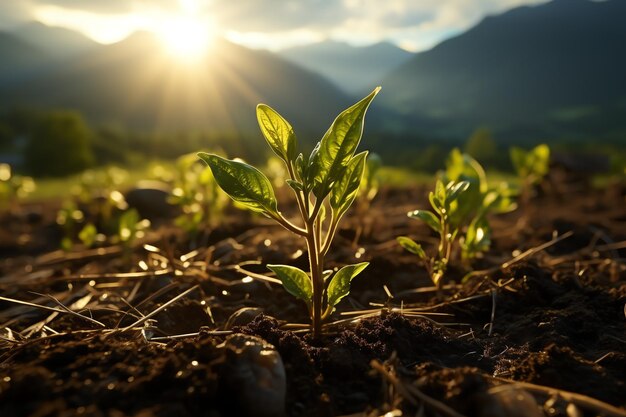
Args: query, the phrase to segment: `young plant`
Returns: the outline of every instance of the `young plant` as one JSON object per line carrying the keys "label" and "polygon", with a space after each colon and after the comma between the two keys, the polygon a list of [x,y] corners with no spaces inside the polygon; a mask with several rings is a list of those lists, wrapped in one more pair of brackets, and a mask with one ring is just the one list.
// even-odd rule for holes
{"label": "young plant", "polygon": [[17,209],[20,200],[24,198],[35,190],[36,186],[35,181],[30,177],[26,176],[14,175],[9,164],[1,163],[0,166],[0,210],[12,210]]}
{"label": "young plant", "polygon": [[480,254],[486,252],[491,244],[491,229],[487,216],[492,213],[505,213],[514,210],[517,206],[514,200],[515,194],[505,181],[492,187],[488,182],[485,171],[480,163],[469,155],[454,149],[449,156],[443,178],[445,182],[454,181],[454,182],[465,181],[469,183],[467,191],[462,194],[454,204],[456,212],[451,217],[452,226],[463,231],[459,238],[459,244],[461,251],[461,259],[466,264]]}
{"label": "young plant", "polygon": [[175,219],[175,224],[195,237],[203,227],[214,226],[220,218],[227,199],[219,190],[210,168],[198,160],[196,154],[188,154],[178,158],[176,162],[176,170],[173,189],[168,201],[173,204],[178,205],[183,213]]}
{"label": "young plant", "polygon": [[521,191],[520,196],[521,205],[526,208],[531,197],[531,193],[534,186],[540,183],[547,174],[549,170],[550,148],[545,144],[541,144],[530,150],[526,151],[517,147],[510,148],[510,157],[516,172],[520,180]]}
{"label": "young plant", "polygon": [[[340,300],[349,294],[351,280],[367,267],[367,262],[346,266],[337,271],[332,277],[324,272],[324,258],[330,247],[340,220],[356,198],[366,162],[367,152],[355,153],[362,135],[365,114],[370,104],[381,88],[376,88],[372,93],[346,110],[340,113],[309,156],[297,152],[297,139],[291,125],[273,109],[263,104],[257,105],[257,118],[264,137],[271,149],[285,164],[288,177],[285,181],[294,192],[301,219],[300,226],[288,220],[279,210],[273,187],[269,179],[256,168],[238,160],[229,160],[213,154],[200,153],[199,157],[208,164],[218,185],[236,202],[255,212],[259,212],[274,220],[286,229],[304,238],[307,245],[310,269],[308,273],[292,266],[284,265],[268,265],[269,269],[275,272],[288,292],[306,303],[312,322],[313,335],[317,338],[322,334],[322,322],[329,317]],[[327,287],[325,281],[330,280]]]}
{"label": "young plant", "polygon": [[425,210],[416,210],[408,213],[409,217],[421,220],[429,227],[439,235],[439,243],[436,257],[428,258],[421,245],[406,236],[396,238],[400,245],[410,252],[416,254],[423,262],[435,286],[440,290],[441,280],[445,273],[451,257],[453,245],[459,232],[458,226],[452,223],[452,219],[457,215],[460,206],[455,203],[463,193],[467,192],[470,185],[468,181],[450,182],[445,186],[441,180],[437,180],[434,192],[429,192],[429,200],[433,211]]}
{"label": "young plant", "polygon": [[409,217],[418,219],[424,222],[439,235],[440,241],[436,258],[428,258],[421,245],[405,236],[397,238],[398,242],[407,250],[418,255],[423,261],[435,285],[440,288],[441,279],[456,251],[460,251],[462,261],[467,265],[474,258],[489,249],[491,242],[491,230],[488,220],[488,214],[508,212],[516,208],[512,198],[512,193],[507,184],[500,184],[494,188],[489,186],[484,169],[474,158],[455,149],[448,158],[446,170],[436,184],[435,191],[429,194],[429,201],[434,211],[418,210],[407,213]]}

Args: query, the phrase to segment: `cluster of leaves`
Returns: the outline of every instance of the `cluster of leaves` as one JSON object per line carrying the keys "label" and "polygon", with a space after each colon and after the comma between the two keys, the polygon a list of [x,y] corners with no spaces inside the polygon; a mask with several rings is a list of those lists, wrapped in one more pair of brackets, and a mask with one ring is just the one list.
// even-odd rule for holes
{"label": "cluster of leaves", "polygon": [[16,205],[18,201],[24,198],[35,190],[36,184],[32,177],[13,174],[11,166],[3,162],[0,166],[0,209],[5,209],[10,208]]}
{"label": "cluster of leaves", "polygon": [[182,212],[175,220],[175,224],[193,236],[206,227],[211,227],[221,220],[223,210],[227,202],[224,194],[220,192],[216,182],[209,167],[199,161],[195,153],[181,156],[176,160],[172,192],[168,200],[172,204],[179,206]]}
{"label": "cluster of leaves", "polygon": [[440,236],[437,257],[429,258],[420,244],[405,236],[399,237],[398,242],[407,250],[418,255],[424,262],[433,281],[438,287],[450,261],[453,257],[457,247],[463,262],[467,263],[480,254],[488,250],[491,244],[491,228],[488,221],[488,213],[504,213],[515,209],[514,194],[507,184],[503,183],[493,187],[488,184],[484,169],[475,159],[455,148],[449,156],[446,169],[437,181],[434,191],[429,194],[429,201],[433,210],[416,210],[408,213],[409,217],[421,220]]}
{"label": "cluster of leaves", "polygon": [[291,125],[278,113],[269,106],[261,104],[257,107],[257,118],[264,137],[271,149],[284,163],[288,177],[285,181],[295,195],[301,218],[301,225],[294,224],[280,213],[272,184],[264,174],[254,167],[238,160],[229,160],[214,154],[200,153],[200,157],[210,167],[219,186],[236,202],[250,210],[261,213],[305,239],[308,251],[310,269],[308,273],[290,265],[267,265],[281,281],[288,292],[305,302],[309,310],[314,337],[321,335],[322,321],[330,315],[340,300],[349,294],[350,282],[369,264],[363,263],[346,266],[333,274],[324,271],[324,258],[329,249],[340,220],[355,200],[358,193],[366,162],[367,152],[355,153],[361,139],[366,110],[378,92],[378,87],[371,94],[338,115],[321,140],[308,156],[297,151],[297,138]]}
{"label": "cluster of leaves", "polygon": [[111,167],[103,170],[94,171],[90,170],[83,173],[80,178],[80,182],[72,188],[72,197],[64,202],[62,207],[57,214],[57,224],[63,229],[63,237],[61,241],[61,249],[68,251],[72,249],[77,237],[84,247],[89,248],[107,243],[114,244],[121,244],[129,249],[136,239],[143,237],[145,230],[151,225],[148,220],[139,218],[138,212],[134,209],[129,209],[123,194],[118,189],[127,175],[126,171],[115,167]]}

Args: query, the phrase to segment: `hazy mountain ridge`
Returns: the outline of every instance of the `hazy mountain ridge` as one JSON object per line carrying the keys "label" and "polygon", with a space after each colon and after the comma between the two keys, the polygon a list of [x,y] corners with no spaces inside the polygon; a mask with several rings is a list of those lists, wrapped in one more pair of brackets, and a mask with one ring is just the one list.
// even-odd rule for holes
{"label": "hazy mountain ridge", "polygon": [[17,106],[74,108],[80,110],[92,121],[98,123],[118,122],[132,129],[162,131],[200,130],[238,132],[258,131],[254,108],[260,101],[269,104],[293,121],[294,127],[321,135],[330,123],[335,114],[350,103],[350,99],[323,77],[302,69],[267,52],[251,50],[224,40],[215,40],[211,50],[195,70],[165,53],[163,45],[154,35],[147,33],[136,33],[123,41],[110,45],[99,45],[73,58],[62,65],[19,84],[5,85],[5,94],[0,98],[5,108]]}
{"label": "hazy mountain ridge", "polygon": [[363,47],[355,47],[343,42],[325,41],[309,45],[291,48],[279,51],[279,55],[300,66],[323,75],[345,91],[352,94],[361,95],[368,93],[371,89],[380,84],[383,78],[390,72],[409,60],[414,55],[388,42],[382,42]]}
{"label": "hazy mountain ridge", "polygon": [[33,46],[46,51],[51,55],[61,58],[75,56],[101,45],[86,36],[78,32],[65,28],[48,26],[38,22],[29,22],[18,27],[11,32],[12,35]]}
{"label": "hazy mountain ridge", "polygon": [[432,134],[464,136],[478,125],[486,125],[505,132],[522,131],[534,134],[576,135],[579,124],[607,133],[599,124],[608,123],[608,129],[624,129],[624,123],[608,115],[626,108],[626,56],[623,52],[626,41],[626,26],[622,23],[626,12],[626,2],[617,0],[594,2],[586,0],[557,0],[543,5],[519,7],[497,16],[488,17],[467,32],[445,41],[428,51],[421,53],[386,77],[383,86],[393,92],[382,99],[387,106],[410,117],[428,117],[438,126]]}
{"label": "hazy mountain ridge", "polygon": [[[84,39],[83,35],[35,24],[23,27],[38,33],[38,40],[49,38],[51,46],[71,37],[78,46],[65,48],[75,55],[50,54],[56,48],[37,47],[12,33],[0,33],[0,108],[20,106],[76,108],[96,124],[112,122],[139,130],[161,131],[201,130],[239,132],[258,132],[254,110],[257,103],[266,102],[284,115],[304,138],[321,136],[337,113],[381,83],[384,88],[368,116],[368,131],[399,138],[417,136],[464,140],[476,127],[487,126],[495,132],[497,138],[521,138],[533,140],[602,137],[620,138],[626,133],[626,55],[623,51],[626,40],[626,1],[555,0],[549,3],[515,8],[499,15],[486,18],[468,31],[419,54],[411,54],[385,42],[361,49],[333,41],[285,51],[278,55],[265,51],[253,50],[219,39],[195,72],[163,52],[162,42],[150,33],[137,33],[118,43],[104,46]],[[319,53],[340,55],[348,60],[335,60],[359,92],[347,95],[321,70],[304,69],[301,53],[309,57]],[[389,73],[366,62],[403,60],[409,59]],[[386,54],[395,58],[380,58]]]}

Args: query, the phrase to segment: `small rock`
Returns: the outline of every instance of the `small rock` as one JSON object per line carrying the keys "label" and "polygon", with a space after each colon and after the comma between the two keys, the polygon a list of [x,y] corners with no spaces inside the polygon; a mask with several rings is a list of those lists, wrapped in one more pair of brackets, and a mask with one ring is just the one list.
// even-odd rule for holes
{"label": "small rock", "polygon": [[224,404],[231,415],[242,415],[256,417],[279,417],[284,415],[285,411],[286,385],[286,376],[284,366],[280,355],[273,346],[262,339],[254,336],[241,334],[232,334],[218,347],[224,349],[225,354],[224,363],[219,367],[223,392],[222,398],[230,398],[229,402]]}
{"label": "small rock", "polygon": [[483,399],[479,414],[480,417],[543,417],[543,414],[534,397],[527,391],[514,385],[504,385],[491,388]]}
{"label": "small rock", "polygon": [[245,326],[254,320],[258,316],[264,312],[260,308],[250,307],[243,307],[233,313],[229,318],[224,326],[224,330],[230,330],[237,327]]}
{"label": "small rock", "polygon": [[142,181],[138,183],[137,187],[130,190],[126,193],[125,198],[129,208],[135,208],[139,213],[141,217],[152,221],[156,219],[171,218],[177,215],[179,211],[178,207],[169,203],[168,199],[170,195],[170,191],[167,184],[156,181]]}

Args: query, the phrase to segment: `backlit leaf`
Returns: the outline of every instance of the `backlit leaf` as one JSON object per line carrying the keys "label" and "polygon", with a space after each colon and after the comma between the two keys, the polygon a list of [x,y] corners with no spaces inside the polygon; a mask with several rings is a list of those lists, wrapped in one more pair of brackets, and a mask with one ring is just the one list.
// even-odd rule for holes
{"label": "backlit leaf", "polygon": [[440,222],[435,214],[430,211],[426,210],[415,210],[408,213],[408,217],[418,219],[422,221],[428,225],[431,229],[440,234],[441,228]]}
{"label": "backlit leaf", "polygon": [[287,163],[294,160],[297,146],[297,140],[293,128],[280,114],[270,107],[264,104],[257,105],[257,119],[261,130],[267,142],[274,152]]}
{"label": "backlit leaf", "polygon": [[243,162],[235,161],[226,159],[213,154],[203,153],[197,154],[211,168],[214,177],[219,186],[235,201],[249,209],[258,212],[277,213],[277,201],[269,179],[257,169]]}
{"label": "backlit leaf", "polygon": [[421,245],[420,245],[413,240],[405,236],[401,236],[396,238],[396,239],[401,246],[408,251],[419,256],[422,259],[426,259],[426,255]]}
{"label": "backlit leaf", "polygon": [[349,294],[350,290],[350,282],[370,264],[367,261],[362,263],[356,264],[343,267],[334,275],[329,284],[327,289],[328,301],[328,306],[334,306],[338,304],[340,300]]}
{"label": "backlit leaf", "polygon": [[335,182],[332,188],[330,196],[330,204],[332,208],[337,214],[339,218],[346,212],[356,198],[363,175],[367,154],[367,150],[353,157],[349,163],[341,178]]}
{"label": "backlit leaf", "polygon": [[371,102],[381,89],[377,87],[365,98],[339,114],[320,142],[319,148],[313,153],[310,161],[315,184],[313,188],[316,197],[324,198],[330,190],[330,184],[339,178],[358,147],[363,131],[365,114]]}
{"label": "backlit leaf", "polygon": [[295,267],[286,265],[268,265],[267,267],[275,273],[282,283],[287,292],[309,304],[312,298],[313,290],[311,281],[307,273]]}

